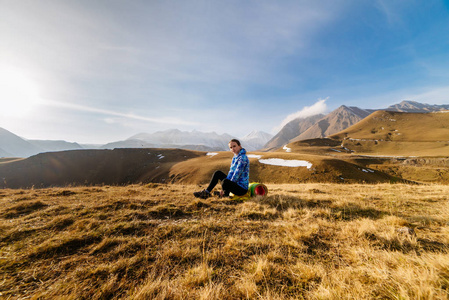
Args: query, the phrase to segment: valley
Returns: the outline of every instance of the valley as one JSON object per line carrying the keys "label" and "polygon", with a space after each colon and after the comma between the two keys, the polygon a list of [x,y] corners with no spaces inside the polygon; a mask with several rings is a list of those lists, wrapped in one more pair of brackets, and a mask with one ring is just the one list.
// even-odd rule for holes
{"label": "valley", "polygon": [[[325,137],[301,140],[292,140],[278,148],[249,151],[251,164],[250,181],[276,184],[293,183],[434,183],[449,184],[449,113],[439,112],[424,113],[389,111],[376,111],[370,113],[360,121],[338,132]],[[139,148],[91,149],[82,149],[41,153],[27,158],[3,158],[0,164],[0,188],[43,188],[61,186],[100,185],[120,185],[148,183],[206,184],[215,170],[227,172],[233,155],[227,151],[204,151],[175,148]],[[307,166],[290,166],[266,164],[264,160],[304,161]],[[353,108],[340,110],[339,114],[351,111],[361,112]],[[172,131],[179,138],[185,134],[179,131]]]}

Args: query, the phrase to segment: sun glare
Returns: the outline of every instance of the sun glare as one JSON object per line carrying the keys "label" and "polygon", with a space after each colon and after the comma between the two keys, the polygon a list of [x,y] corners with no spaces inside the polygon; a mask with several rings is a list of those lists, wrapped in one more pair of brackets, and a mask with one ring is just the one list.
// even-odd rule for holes
{"label": "sun glare", "polygon": [[34,81],[18,70],[10,68],[8,69],[0,69],[0,115],[12,117],[22,117],[27,116],[40,101],[38,85]]}

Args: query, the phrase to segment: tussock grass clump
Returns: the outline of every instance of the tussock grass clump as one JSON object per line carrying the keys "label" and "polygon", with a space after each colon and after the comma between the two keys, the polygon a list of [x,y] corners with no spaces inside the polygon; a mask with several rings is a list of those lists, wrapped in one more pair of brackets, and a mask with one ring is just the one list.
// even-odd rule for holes
{"label": "tussock grass clump", "polygon": [[13,299],[31,298],[100,299],[447,299],[449,295],[449,187],[442,185],[363,185],[315,184],[271,185],[269,196],[236,202],[228,199],[211,198],[204,200],[195,199],[191,193],[198,188],[192,185],[151,184],[116,187],[80,187],[31,190],[0,190],[0,298]]}

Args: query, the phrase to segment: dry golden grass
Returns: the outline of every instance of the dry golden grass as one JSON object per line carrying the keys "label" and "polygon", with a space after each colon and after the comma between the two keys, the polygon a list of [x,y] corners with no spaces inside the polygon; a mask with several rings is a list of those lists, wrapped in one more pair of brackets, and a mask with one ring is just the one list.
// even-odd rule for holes
{"label": "dry golden grass", "polygon": [[449,113],[411,113],[384,111],[376,111],[361,121],[346,129],[331,136],[332,139],[343,140],[343,145],[358,154],[369,155],[412,156],[441,156],[446,157],[449,152]]}
{"label": "dry golden grass", "polygon": [[199,186],[150,184],[119,187],[77,187],[34,190],[0,190],[0,299],[49,299],[53,298],[80,299],[447,299],[449,295],[449,185],[365,185],[311,184],[269,185],[269,197],[240,202],[213,198],[197,200],[191,194]]}

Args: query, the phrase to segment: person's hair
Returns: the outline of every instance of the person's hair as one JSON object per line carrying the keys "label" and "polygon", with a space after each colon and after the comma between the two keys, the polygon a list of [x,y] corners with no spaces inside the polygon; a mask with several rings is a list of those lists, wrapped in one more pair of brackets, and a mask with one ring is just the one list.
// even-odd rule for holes
{"label": "person's hair", "polygon": [[237,143],[238,146],[242,146],[241,145],[240,141],[236,139],[232,139],[229,143],[229,145],[232,141],[233,142]]}

